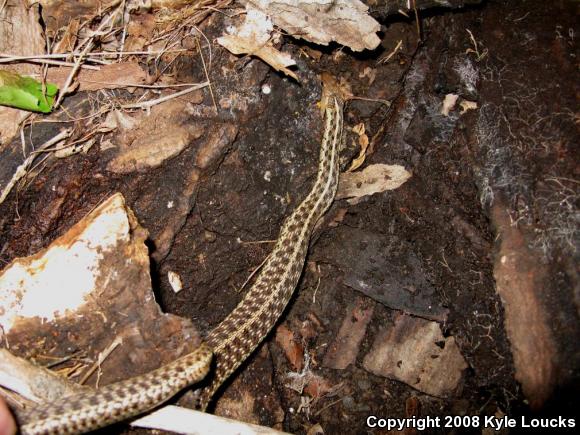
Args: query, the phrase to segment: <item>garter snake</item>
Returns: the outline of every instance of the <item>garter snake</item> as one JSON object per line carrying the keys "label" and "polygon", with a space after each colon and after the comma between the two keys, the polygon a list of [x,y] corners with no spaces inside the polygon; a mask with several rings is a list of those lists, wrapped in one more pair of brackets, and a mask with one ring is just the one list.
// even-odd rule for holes
{"label": "garter snake", "polygon": [[75,433],[87,432],[142,413],[161,404],[183,389],[203,379],[210,370],[212,356],[215,360],[215,370],[210,384],[200,390],[198,398],[200,408],[204,410],[215,391],[261,342],[281,316],[295,289],[303,269],[311,234],[316,223],[332,204],[337,188],[339,171],[338,156],[341,139],[343,106],[341,98],[325,87],[326,94],[323,98],[325,123],[316,181],[308,195],[284,222],[275,246],[260,271],[250,289],[232,312],[209,333],[202,345],[193,352],[144,375],[138,376],[94,390],[78,393],[50,403],[43,403],[30,410],[20,413],[19,419],[22,423],[20,429],[22,434]]}

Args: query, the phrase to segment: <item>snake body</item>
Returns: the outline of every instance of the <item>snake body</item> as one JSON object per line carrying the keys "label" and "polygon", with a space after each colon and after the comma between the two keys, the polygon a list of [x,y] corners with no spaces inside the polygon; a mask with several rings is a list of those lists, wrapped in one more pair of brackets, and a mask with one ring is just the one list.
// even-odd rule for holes
{"label": "snake body", "polygon": [[237,306],[206,338],[205,342],[193,352],[151,372],[100,388],[68,396],[50,403],[43,403],[19,415],[21,434],[70,434],[86,432],[135,416],[153,408],[168,400],[181,390],[202,380],[210,370],[212,355],[215,360],[215,369],[211,383],[199,391],[199,408],[204,409],[217,389],[260,343],[277,322],[292,296],[302,272],[311,235],[315,225],[332,203],[337,189],[339,171],[338,156],[342,130],[342,102],[337,96],[328,95],[325,104],[325,128],[321,145],[317,178],[309,194],[284,222],[275,246],[251,287]]}

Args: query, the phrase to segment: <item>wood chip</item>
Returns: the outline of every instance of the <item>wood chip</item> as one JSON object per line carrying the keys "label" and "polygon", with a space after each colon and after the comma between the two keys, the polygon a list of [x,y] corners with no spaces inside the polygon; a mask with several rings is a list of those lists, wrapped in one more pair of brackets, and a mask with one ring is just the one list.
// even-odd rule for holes
{"label": "wood chip", "polygon": [[389,190],[393,190],[399,187],[411,177],[411,173],[405,170],[405,168],[399,165],[374,164],[367,167],[362,172],[349,172],[340,174],[339,186],[336,199],[353,198],[357,198]]}
{"label": "wood chip", "polygon": [[374,374],[403,382],[420,391],[438,397],[447,397],[453,394],[457,388],[464,369],[468,367],[456,344],[454,337],[445,338],[442,334],[438,323],[401,314],[396,317],[394,326],[385,328],[378,333],[371,350],[364,358],[363,367]]}
{"label": "wood chip", "polygon": [[323,366],[335,369],[344,369],[355,362],[359,349],[360,344],[366,332],[366,329],[372,317],[374,309],[373,305],[369,306],[363,298],[357,298],[354,302],[350,304],[347,310],[338,334],[330,346],[323,360]]}

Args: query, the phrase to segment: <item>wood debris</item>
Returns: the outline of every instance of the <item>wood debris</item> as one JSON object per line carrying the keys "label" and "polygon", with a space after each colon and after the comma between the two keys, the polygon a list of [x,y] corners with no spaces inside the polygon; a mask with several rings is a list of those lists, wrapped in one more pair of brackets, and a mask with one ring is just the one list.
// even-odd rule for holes
{"label": "wood debris", "polygon": [[442,105],[440,112],[443,116],[449,116],[449,114],[454,108],[459,98],[460,97],[456,94],[448,93],[450,94],[446,94],[443,102]]}
{"label": "wood debris", "polygon": [[297,371],[301,371],[303,367],[304,357],[304,349],[301,343],[295,339],[294,334],[285,324],[281,324],[276,330],[275,340],[282,348],[292,368]]}
{"label": "wood debris", "polygon": [[458,386],[464,369],[468,367],[457,346],[454,337],[445,338],[442,334],[438,323],[402,314],[397,316],[394,326],[382,329],[378,334],[370,352],[365,356],[363,364],[365,369],[375,374],[403,382],[418,390],[437,397],[447,397],[453,394]]}
{"label": "wood debris", "polygon": [[180,153],[194,140],[199,138],[205,130],[202,125],[186,122],[187,114],[184,109],[185,103],[179,100],[171,100],[152,108],[149,114],[145,113],[137,115],[132,121],[124,123],[135,126],[121,131],[114,141],[119,147],[115,157],[106,165],[109,171],[117,173],[127,173],[157,167],[167,160],[176,156]]}
{"label": "wood debris", "polygon": [[275,25],[283,29],[287,33],[297,38],[301,38],[317,44],[326,45],[333,41],[348,47],[354,51],[373,50],[379,45],[380,40],[376,33],[380,30],[380,24],[368,14],[368,7],[362,2],[358,0],[315,0],[307,2],[295,0],[242,0],[242,3],[262,11],[271,18]]}
{"label": "wood debris", "polygon": [[[77,91],[93,91],[101,89],[108,89],[125,88],[143,84],[146,79],[146,73],[137,62],[123,62],[100,66],[100,70],[81,70],[77,75],[76,80],[78,83]],[[70,72],[70,68],[49,68],[48,73],[47,80],[56,83],[59,87],[63,86]]]}
{"label": "wood debris", "polygon": [[[102,385],[150,371],[195,349],[199,343],[199,337],[191,322],[176,316],[162,313],[151,290],[148,250],[144,242],[148,233],[139,225],[120,194],[112,196],[45,249],[29,257],[15,259],[0,273],[0,328],[11,353],[41,362],[62,359],[66,364],[72,349],[83,350],[87,357],[95,359],[107,348],[112,349],[105,361],[100,363],[98,374],[92,369],[86,371],[91,385],[99,378]],[[17,390],[22,394],[48,400],[54,387],[45,385],[46,391],[38,388],[25,388]],[[25,372],[21,377],[21,385],[27,386],[28,377]],[[7,366],[0,363],[0,379]],[[73,356],[72,360],[80,362],[86,361]],[[110,343],[123,342],[115,348]],[[29,382],[39,378],[33,375]]]}
{"label": "wood debris", "polygon": [[335,369],[346,369],[349,365],[354,363],[362,340],[366,332],[366,329],[372,317],[374,310],[374,305],[366,303],[364,299],[359,297],[352,303],[348,307],[338,334],[329,347],[323,361],[323,366]]}
{"label": "wood debris", "polygon": [[218,38],[217,42],[236,55],[245,54],[257,56],[275,69],[297,80],[299,78],[288,67],[295,65],[295,62],[290,55],[279,51],[274,46],[271,40],[272,36],[273,26],[272,22],[268,16],[262,12],[252,8],[248,8],[245,20],[238,28],[232,29],[231,33]]}
{"label": "wood debris", "polygon": [[340,174],[339,186],[336,199],[354,198],[358,198],[398,188],[408,180],[412,174],[399,165],[374,164],[367,167],[363,170],[359,172],[348,172]]}

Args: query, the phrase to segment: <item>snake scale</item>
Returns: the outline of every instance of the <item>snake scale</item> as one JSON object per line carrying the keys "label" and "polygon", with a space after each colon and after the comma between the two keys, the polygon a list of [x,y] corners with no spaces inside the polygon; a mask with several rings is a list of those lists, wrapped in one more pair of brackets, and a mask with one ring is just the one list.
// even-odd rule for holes
{"label": "snake scale", "polygon": [[191,353],[144,375],[138,376],[94,390],[79,393],[48,403],[41,403],[33,409],[22,412],[19,416],[21,434],[70,434],[86,432],[135,416],[158,406],[182,390],[202,380],[210,370],[212,358],[216,359],[212,381],[198,393],[199,407],[204,409],[217,389],[224,381],[256,348],[280,318],[296,287],[303,269],[311,235],[317,221],[321,218],[332,203],[337,189],[339,170],[338,157],[342,131],[343,104],[341,99],[330,90],[323,99],[325,126],[321,147],[316,181],[308,195],[284,222],[274,248],[264,264],[250,289],[232,312],[210,332],[201,346]]}

